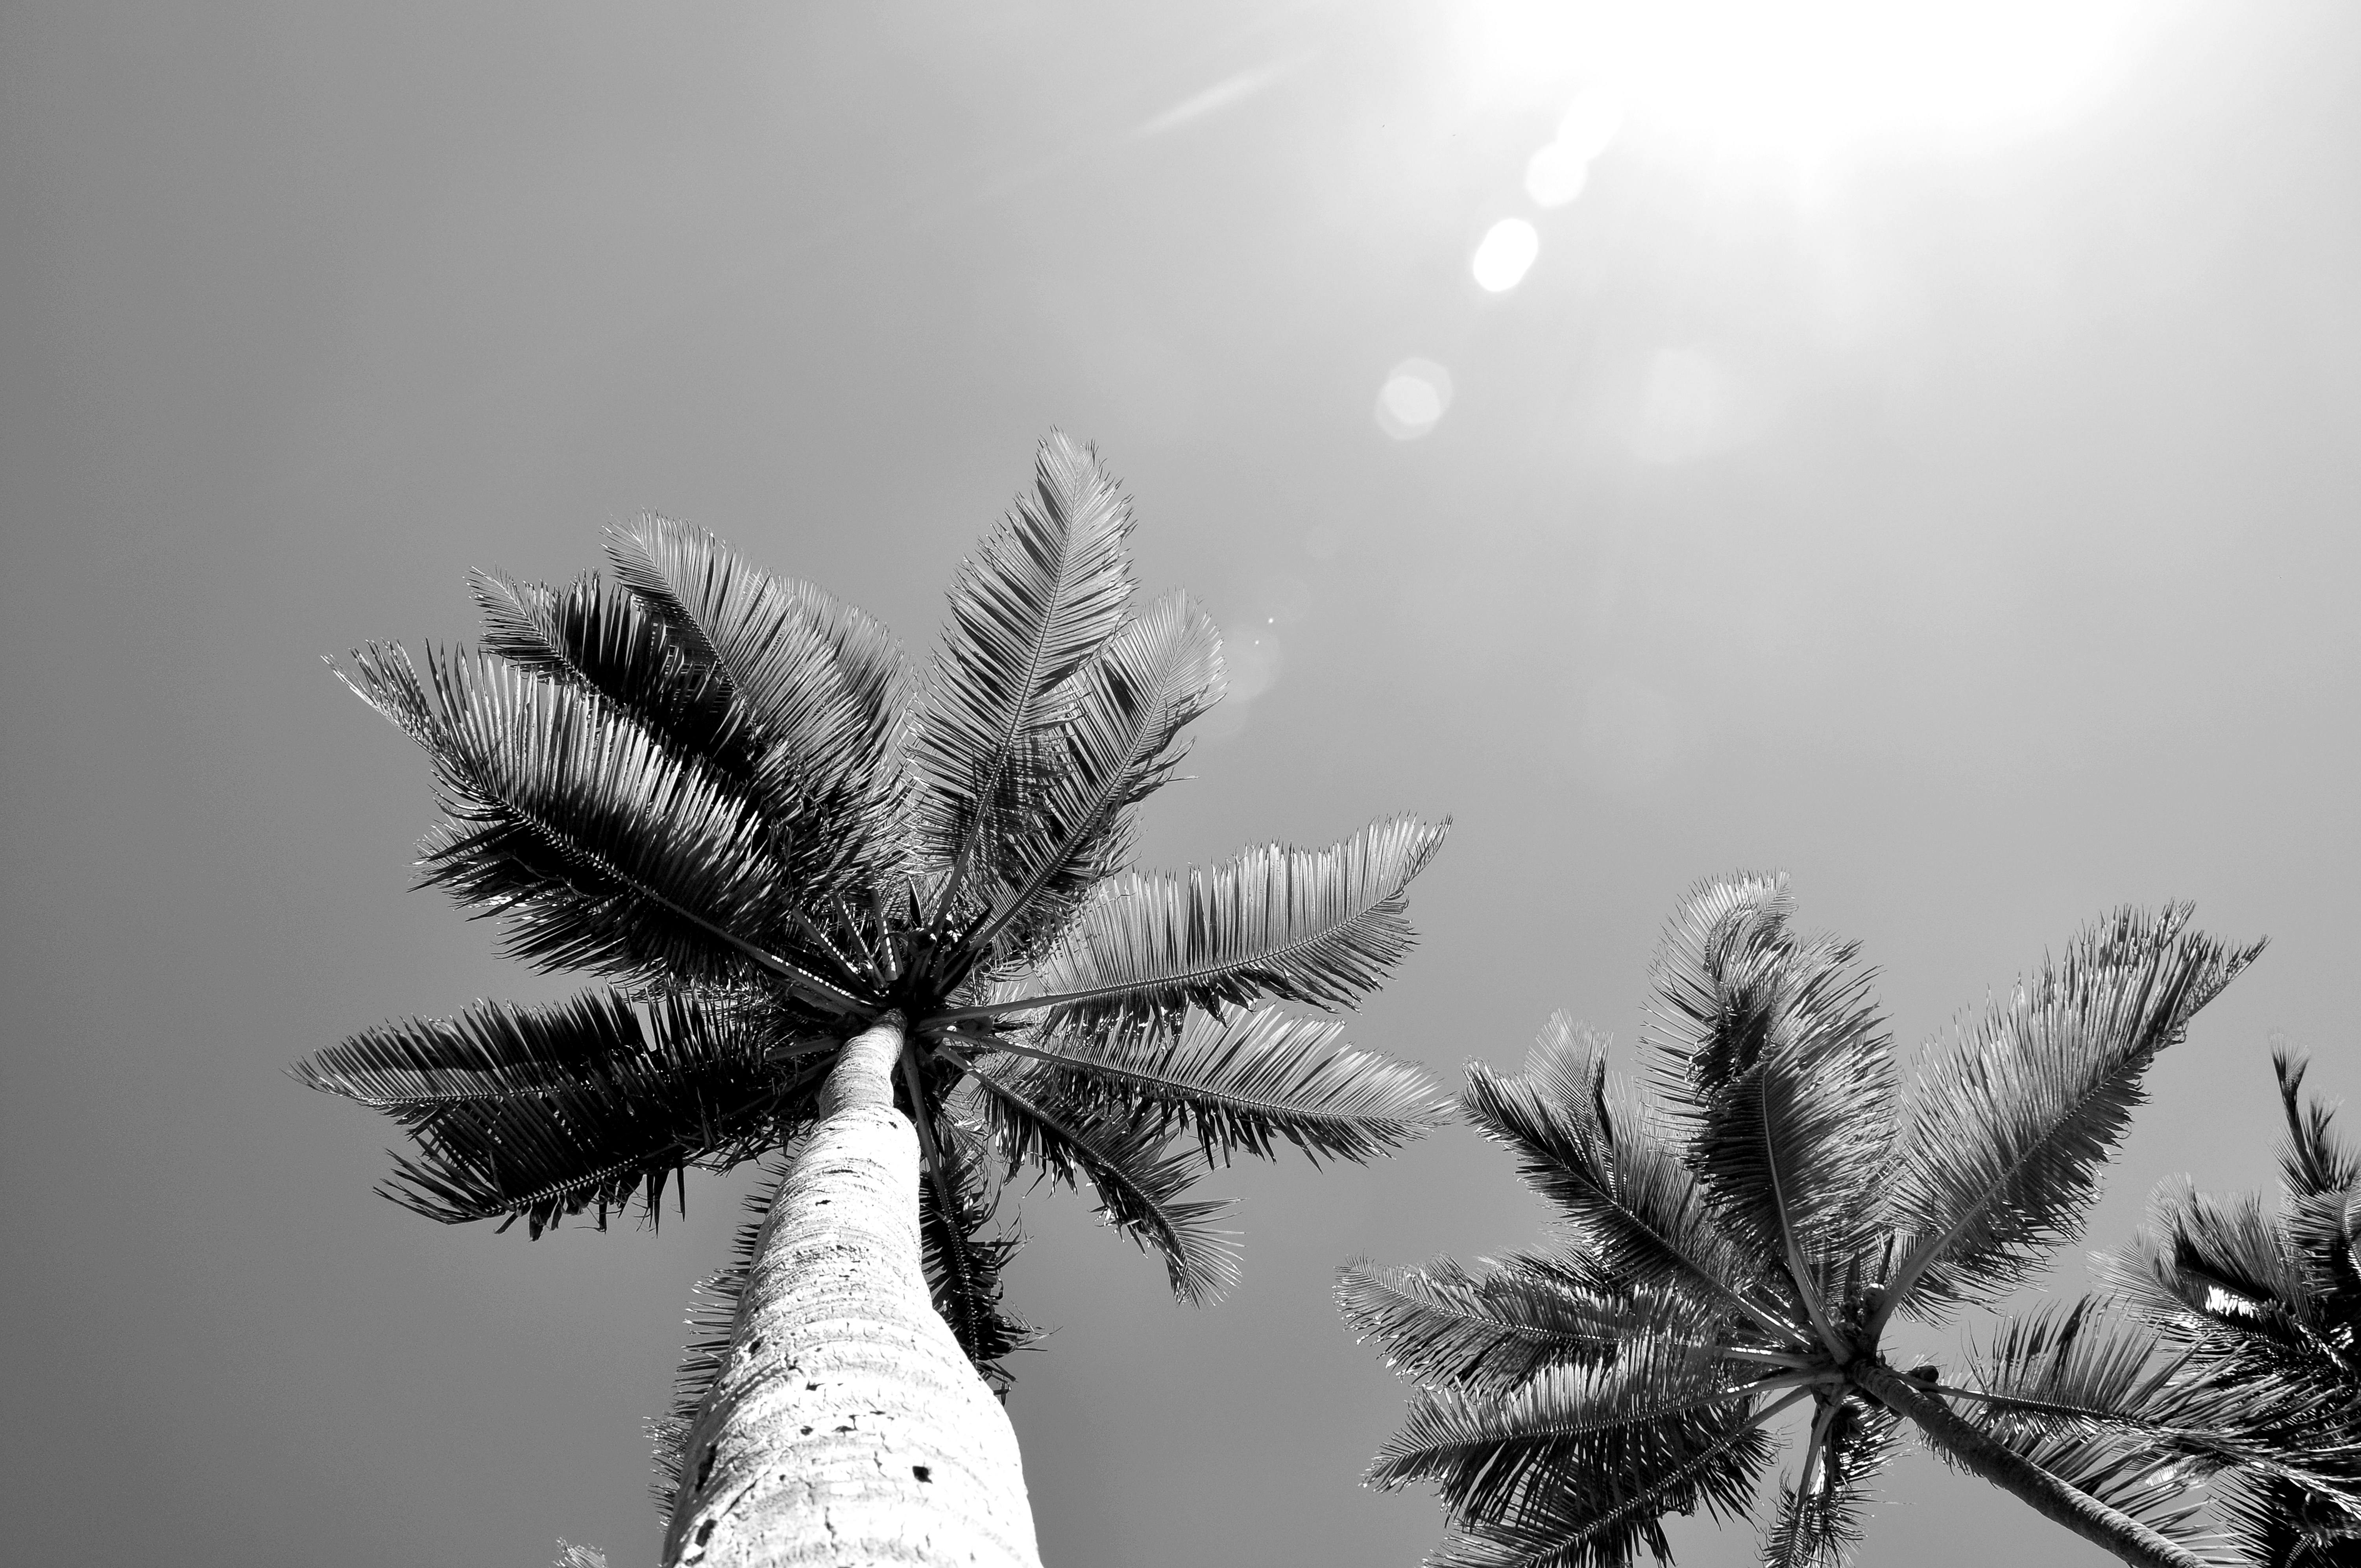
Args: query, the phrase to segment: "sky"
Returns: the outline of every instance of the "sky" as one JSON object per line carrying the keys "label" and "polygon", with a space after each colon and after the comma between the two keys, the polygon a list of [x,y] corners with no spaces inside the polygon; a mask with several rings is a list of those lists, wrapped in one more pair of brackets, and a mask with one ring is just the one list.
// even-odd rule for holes
{"label": "sky", "polygon": [[[724,1255],[744,1180],[692,1178],[686,1218],[544,1236],[434,1225],[373,1195],[390,1127],[287,1080],[285,1064],[382,1020],[574,989],[498,959],[493,932],[408,884],[431,805],[423,760],[320,665],[364,639],[466,640],[472,566],[559,581],[596,565],[602,526],[656,508],[880,615],[923,657],[956,563],[1008,504],[1049,427],[1092,438],[1137,499],[1142,585],[1189,587],[1226,628],[1234,691],[1147,819],[1142,861],[1174,867],[1269,839],[1325,843],[1397,810],[1455,819],[1411,905],[1423,941],[1350,1036],[1457,1078],[1469,1058],[1511,1066],[1556,1007],[1631,1040],[1660,923],[1699,877],[1746,866],[1789,872],[1806,925],[1862,939],[1898,1042],[1934,1040],[2108,908],[2190,898],[2202,927],[2271,948],[2155,1068],[2150,1102],[2049,1288],[2071,1295],[2162,1180],[2271,1185],[2273,1036],[2312,1053],[2323,1091],[2361,1097],[2352,1015],[2361,440],[2361,12],[2331,0],[1947,6],[1448,4],[917,6],[124,5],[79,0],[0,8],[0,986],[2,1498],[23,1560],[539,1568],[566,1538],[644,1564],[659,1540],[641,1422],[664,1407],[692,1285]],[[1433,1497],[1357,1486],[1404,1393],[1329,1303],[1337,1263],[1489,1255],[1537,1242],[1546,1220],[1499,1152],[1456,1126],[1373,1168],[1240,1166],[1212,1184],[1242,1199],[1246,1281],[1220,1308],[1173,1305],[1158,1267],[1068,1195],[1024,1190],[1015,1305],[1054,1331],[1011,1394],[1048,1568],[1315,1563],[1409,1568],[1441,1534]],[[2004,1495],[1916,1454],[1883,1479],[1864,1562],[2103,1561]],[[1682,1563],[1748,1563],[1751,1529],[1679,1524]],[[1956,1359],[1957,1324],[1905,1330],[1905,1346]]]}

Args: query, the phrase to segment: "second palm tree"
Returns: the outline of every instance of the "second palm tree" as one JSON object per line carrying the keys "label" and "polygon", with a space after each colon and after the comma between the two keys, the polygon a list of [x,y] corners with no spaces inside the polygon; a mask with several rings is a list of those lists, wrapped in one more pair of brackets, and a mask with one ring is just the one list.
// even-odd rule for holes
{"label": "second palm tree", "polygon": [[1370,1475],[1375,1485],[1437,1484],[1455,1530],[1432,1562],[1451,1568],[1604,1568],[1667,1551],[1661,1519],[1698,1507],[1742,1515],[1776,1449],[1766,1427],[1791,1410],[1809,1417],[1799,1470],[1765,1530],[1766,1561],[1782,1565],[1833,1562],[1854,1535],[1864,1485],[1909,1422],[1937,1450],[2096,1544],[2148,1568],[2199,1568],[2172,1486],[2157,1486],[2150,1468],[2085,1464],[2034,1431],[1956,1408],[1936,1368],[1889,1362],[1889,1329],[1901,1312],[1934,1322],[2028,1281],[2080,1227],[2153,1060],[2259,949],[2225,947],[2189,929],[2187,910],[2118,913],[2084,934],[1993,1013],[1959,1050],[1927,1064],[1907,1099],[1852,943],[1797,935],[1784,878],[1742,875],[1700,887],[1672,921],[1653,969],[1646,1099],[1609,1082],[1605,1038],[1558,1016],[1520,1077],[1473,1064],[1462,1104],[1482,1131],[1519,1155],[1522,1177],[1572,1223],[1568,1245],[1472,1272],[1445,1262],[1422,1270],[1348,1266],[1339,1287],[1345,1315],[1422,1388]]}

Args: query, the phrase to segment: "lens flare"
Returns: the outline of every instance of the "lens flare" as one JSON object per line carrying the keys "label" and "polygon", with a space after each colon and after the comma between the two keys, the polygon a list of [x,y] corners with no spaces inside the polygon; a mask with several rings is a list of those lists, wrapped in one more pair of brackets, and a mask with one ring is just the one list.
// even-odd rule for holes
{"label": "lens flare", "polygon": [[1380,388],[1374,412],[1375,421],[1388,435],[1398,441],[1415,440],[1430,433],[1447,411],[1452,398],[1452,379],[1446,368],[1426,358],[1410,358],[1394,367]]}
{"label": "lens flare", "polygon": [[1509,218],[1495,224],[1487,233],[1475,252],[1471,266],[1476,281],[1488,291],[1502,292],[1518,286],[1536,260],[1540,247],[1539,234],[1531,223],[1520,218]]}

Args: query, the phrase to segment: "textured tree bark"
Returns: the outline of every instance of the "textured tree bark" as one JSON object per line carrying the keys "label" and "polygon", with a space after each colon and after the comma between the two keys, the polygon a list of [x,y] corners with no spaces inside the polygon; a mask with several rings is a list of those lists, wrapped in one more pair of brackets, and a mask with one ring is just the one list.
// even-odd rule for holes
{"label": "textured tree bark", "polygon": [[847,1045],[824,1090],[818,1127],[793,1164],[760,1235],[724,1368],[687,1438],[683,1482],[663,1550],[666,1568],[862,1568],[870,1565],[1038,1568],[1038,1548],[1014,1431],[1002,1409],[932,1307],[922,1269],[917,1223],[918,1147],[913,1125],[893,1105],[891,1075],[905,1038],[901,1018],[891,1014]]}
{"label": "textured tree bark", "polygon": [[1856,1382],[1885,1405],[1916,1423],[1932,1442],[1957,1464],[2025,1501],[2038,1512],[2124,1561],[2146,1568],[2209,1568],[2206,1561],[2138,1522],[2060,1481],[1989,1437],[1956,1412],[1942,1399],[1884,1365],[1856,1366],[1850,1370]]}

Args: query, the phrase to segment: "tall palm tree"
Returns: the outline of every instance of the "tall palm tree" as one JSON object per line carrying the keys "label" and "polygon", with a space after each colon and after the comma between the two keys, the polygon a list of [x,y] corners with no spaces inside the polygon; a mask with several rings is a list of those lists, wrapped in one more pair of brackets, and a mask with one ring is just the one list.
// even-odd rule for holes
{"label": "tall palm tree", "polygon": [[995,1167],[1092,1187],[1108,1221],[1161,1255],[1178,1296],[1210,1301],[1235,1277],[1234,1245],[1190,1184],[1209,1163],[1292,1144],[1309,1156],[1363,1161],[1419,1135],[1443,1109],[1421,1070],[1345,1045],[1339,1023],[1272,1006],[1351,1007],[1410,948],[1404,889],[1439,847],[1442,829],[1399,817],[1317,852],[1266,845],[1186,875],[1125,872],[1137,804],[1173,774],[1181,730],[1220,695],[1219,638],[1204,613],[1176,593],[1134,612],[1126,543],[1131,509],[1090,450],[1055,433],[1041,446],[1033,487],[954,578],[950,630],[928,676],[915,681],[880,625],[807,584],[759,573],[712,535],[652,516],[607,538],[613,576],[553,587],[485,575],[474,586],[488,628],[480,652],[428,652],[423,678],[399,646],[369,644],[341,675],[428,751],[445,819],[423,843],[423,881],[503,924],[509,950],[544,969],[598,972],[603,987],[550,1007],[480,1003],[457,1018],[399,1020],[358,1034],[297,1068],[302,1080],[390,1113],[415,1143],[383,1191],[435,1220],[522,1219],[531,1235],[567,1216],[642,1206],[651,1224],[668,1182],[785,1150],[738,1266],[719,1277],[664,1445],[667,1563],[1036,1562],[1016,1441],[989,1380],[1027,1333],[1000,1299],[1014,1236],[994,1232]]}
{"label": "tall palm tree", "polygon": [[2095,1397],[2076,1383],[2067,1356],[1996,1354],[1979,1384],[2025,1418],[2114,1451],[2121,1464],[2168,1464],[2182,1456],[2152,1436],[2156,1402],[2207,1395],[2227,1405],[2255,1441],[2213,1470],[2209,1486],[2237,1561],[2268,1568],[2361,1568],[2361,1155],[2335,1137],[2329,1107],[2302,1100],[2306,1064],[2279,1048],[2273,1061],[2289,1132],[2279,1157],[2288,1202],[2272,1213],[2256,1193],[2218,1201],[2177,1183],[2157,1196],[2150,1221],[2122,1255],[2103,1261],[2100,1275],[2134,1321],[2094,1333],[2075,1360],[2129,1362],[2145,1352],[2143,1381]]}
{"label": "tall palm tree", "polygon": [[[1453,1530],[1430,1561],[1441,1568],[1588,1568],[1668,1554],[1661,1520],[1669,1512],[1746,1513],[1777,1449],[1768,1426],[1791,1411],[1808,1419],[1799,1465],[1765,1528],[1765,1560],[1781,1565],[1836,1562],[1855,1538],[1866,1484],[1909,1425],[1940,1453],[2130,1563],[2191,1568],[2188,1519],[2149,1466],[2120,1471],[1954,1400],[1936,1368],[1890,1355],[1896,1314],[1932,1323],[1997,1299],[2038,1273],[2054,1245],[2077,1234],[2153,1059],[2260,949],[2226,948],[2189,929],[2187,909],[2117,913],[2080,936],[1949,1053],[1922,1062],[1907,1096],[1853,943],[1795,934],[1784,878],[1747,874],[1703,883],[1673,918],[1653,967],[1645,1094],[1608,1076],[1606,1038],[1559,1014],[1520,1076],[1473,1064],[1461,1104],[1482,1131],[1517,1154],[1521,1176],[1569,1222],[1561,1244],[1467,1270],[1447,1260],[1412,1270],[1348,1264],[1338,1287],[1345,1316],[1422,1388],[1369,1475],[1373,1485],[1437,1484]],[[2202,1435],[2212,1409],[2172,1410]]]}

